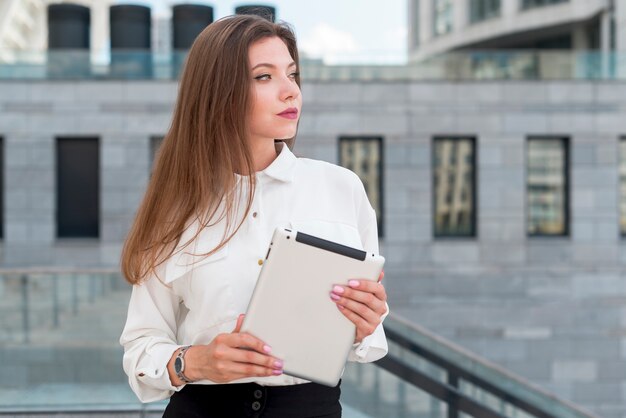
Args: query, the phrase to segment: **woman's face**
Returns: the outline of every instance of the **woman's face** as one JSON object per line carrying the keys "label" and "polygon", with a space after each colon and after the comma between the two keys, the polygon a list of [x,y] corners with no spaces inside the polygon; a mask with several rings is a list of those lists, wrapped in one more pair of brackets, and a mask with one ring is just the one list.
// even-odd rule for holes
{"label": "woman's face", "polygon": [[252,142],[280,139],[287,139],[295,136],[300,115],[302,100],[299,87],[296,82],[296,74],[299,70],[289,52],[285,43],[278,37],[260,39],[249,47],[249,61],[251,77],[251,111],[249,119],[249,129]]}

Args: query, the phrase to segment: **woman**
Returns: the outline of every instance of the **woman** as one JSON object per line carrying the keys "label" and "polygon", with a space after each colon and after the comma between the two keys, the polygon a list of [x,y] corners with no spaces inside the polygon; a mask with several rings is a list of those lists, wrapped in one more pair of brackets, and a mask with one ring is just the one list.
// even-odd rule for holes
{"label": "woman", "polygon": [[[376,218],[359,178],[350,171],[328,163],[296,157],[291,153],[302,105],[295,33],[285,24],[275,24],[255,16],[231,16],[212,23],[198,37],[190,50],[180,84],[173,120],[157,158],[151,179],[122,253],[122,271],[133,287],[127,321],[120,340],[125,349],[123,364],[133,390],[143,403],[172,397],[164,416],[188,417],[285,416],[318,417],[340,417],[339,387],[330,388],[282,374],[282,360],[273,356],[267,343],[238,331],[275,226],[287,226],[378,253]],[[335,286],[328,297],[356,327],[355,345],[348,360],[366,362],[377,360],[388,352],[381,321],[388,311],[384,286],[380,283],[352,280],[348,286]]]}

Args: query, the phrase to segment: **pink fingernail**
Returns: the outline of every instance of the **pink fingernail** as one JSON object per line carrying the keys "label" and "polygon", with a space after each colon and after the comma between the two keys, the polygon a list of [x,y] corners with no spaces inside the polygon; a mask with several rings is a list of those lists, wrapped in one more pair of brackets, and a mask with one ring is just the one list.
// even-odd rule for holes
{"label": "pink fingernail", "polygon": [[271,347],[267,345],[264,345],[263,350],[267,353],[271,352]]}
{"label": "pink fingernail", "polygon": [[273,373],[275,375],[280,375],[284,372],[281,370],[273,370],[272,374]]}
{"label": "pink fingernail", "polygon": [[333,291],[338,294],[342,294],[344,292],[344,288],[340,286],[336,285],[333,287]]}
{"label": "pink fingernail", "polygon": [[345,309],[344,306],[337,304],[337,305],[340,310],[344,310]]}
{"label": "pink fingernail", "polygon": [[283,365],[283,362],[279,360],[278,360],[274,362],[274,366],[279,369],[282,369]]}
{"label": "pink fingernail", "polygon": [[351,280],[348,282],[349,286],[354,287],[358,287],[360,283],[359,281],[355,280]]}
{"label": "pink fingernail", "polygon": [[330,295],[331,299],[335,300],[336,301],[341,299],[342,298],[334,293],[331,293]]}

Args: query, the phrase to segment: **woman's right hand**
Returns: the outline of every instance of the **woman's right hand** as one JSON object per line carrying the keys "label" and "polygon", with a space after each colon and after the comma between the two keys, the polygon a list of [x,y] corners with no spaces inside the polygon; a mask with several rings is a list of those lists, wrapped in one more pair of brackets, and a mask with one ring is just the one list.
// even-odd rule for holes
{"label": "woman's right hand", "polygon": [[217,383],[225,383],[242,378],[266,376],[276,376],[282,374],[283,365],[282,361],[269,355],[271,348],[260,340],[247,333],[240,333],[244,315],[238,317],[235,329],[230,333],[219,334],[207,345],[194,345],[187,352],[185,356],[185,376],[192,381],[207,379]]}

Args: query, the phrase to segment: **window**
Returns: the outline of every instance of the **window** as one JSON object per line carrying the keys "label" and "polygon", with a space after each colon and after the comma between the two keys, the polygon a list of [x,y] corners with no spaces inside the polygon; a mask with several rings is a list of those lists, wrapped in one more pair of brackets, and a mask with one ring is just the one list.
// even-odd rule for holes
{"label": "window", "polygon": [[379,237],[383,237],[383,227],[382,223],[383,215],[382,182],[382,137],[341,137],[339,140],[340,165],[349,169],[356,173],[363,183],[370,202],[376,213]]}
{"label": "window", "polygon": [[476,184],[475,167],[476,163],[475,154],[475,138],[465,137],[435,137],[433,141],[433,213],[434,225],[433,229],[435,237],[474,237],[476,233],[476,213],[475,206]]}
{"label": "window", "polygon": [[99,138],[57,138],[56,148],[57,160],[57,174],[56,178],[57,204],[56,218],[57,226],[57,234],[58,238],[81,237],[99,237]]}
{"label": "window", "polygon": [[470,22],[475,23],[499,16],[501,4],[500,0],[470,0]]}
{"label": "window", "polygon": [[561,3],[567,2],[570,0],[521,0],[521,6],[522,10],[530,9],[532,8],[546,6]]}
{"label": "window", "polygon": [[434,35],[437,36],[446,34],[452,31],[452,23],[453,19],[452,10],[452,0],[434,0]]}
{"label": "window", "polygon": [[568,138],[532,137],[528,139],[527,156],[527,188],[528,222],[527,231],[529,236],[566,236],[569,232],[569,209],[568,174],[569,170],[568,151]]}
{"label": "window", "polygon": [[626,136],[621,136],[619,143],[619,197],[620,201],[619,205],[620,209],[620,231],[622,236],[626,236]]}

